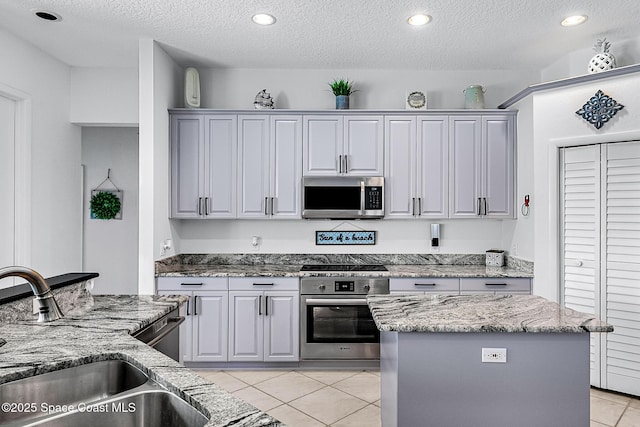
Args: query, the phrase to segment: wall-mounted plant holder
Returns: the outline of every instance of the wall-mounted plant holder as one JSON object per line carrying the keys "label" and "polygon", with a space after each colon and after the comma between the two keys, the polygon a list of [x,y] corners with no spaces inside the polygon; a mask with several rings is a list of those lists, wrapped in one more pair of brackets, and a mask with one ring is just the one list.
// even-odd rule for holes
{"label": "wall-mounted plant holder", "polygon": [[[107,220],[114,219],[122,220],[122,213],[123,191],[118,188],[110,179],[110,169],[108,169],[108,174],[106,179],[99,185],[91,191],[90,206],[90,218]],[[102,188],[105,183],[109,182],[114,189]]]}

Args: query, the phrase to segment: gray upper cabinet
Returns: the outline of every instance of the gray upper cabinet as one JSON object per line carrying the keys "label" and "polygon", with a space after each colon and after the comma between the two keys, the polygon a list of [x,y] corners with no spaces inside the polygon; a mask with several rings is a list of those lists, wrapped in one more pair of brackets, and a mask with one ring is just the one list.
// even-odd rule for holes
{"label": "gray upper cabinet", "polygon": [[448,116],[417,117],[413,116],[387,116],[385,120],[385,160],[386,218],[409,218],[413,217],[446,218],[448,214]]}
{"label": "gray upper cabinet", "polygon": [[171,144],[171,210],[170,214],[172,218],[199,218],[202,214],[202,202],[204,191],[203,169],[204,165],[204,155],[200,153],[204,150],[204,120],[203,116],[183,115],[172,115],[170,120]]}
{"label": "gray upper cabinet", "polygon": [[204,216],[210,218],[232,218],[236,216],[236,175],[237,153],[237,120],[235,115],[205,115],[205,159],[206,199]]}
{"label": "gray upper cabinet", "polygon": [[301,141],[302,129],[300,116],[240,115],[239,119],[239,158],[238,181],[239,186],[238,205],[238,218],[300,218],[301,157],[302,153]]}
{"label": "gray upper cabinet", "polygon": [[236,115],[205,115],[177,114],[171,116],[171,218],[194,218],[235,217],[235,168],[237,152],[236,145]]}
{"label": "gray upper cabinet", "polygon": [[515,143],[514,116],[496,115],[450,117],[450,217],[454,218],[475,217],[514,218]]}
{"label": "gray upper cabinet", "polygon": [[375,115],[352,116],[334,115],[313,115],[304,117],[303,136],[303,175],[308,176],[334,176],[341,175],[364,176],[382,176],[384,163],[383,130],[383,116]]}

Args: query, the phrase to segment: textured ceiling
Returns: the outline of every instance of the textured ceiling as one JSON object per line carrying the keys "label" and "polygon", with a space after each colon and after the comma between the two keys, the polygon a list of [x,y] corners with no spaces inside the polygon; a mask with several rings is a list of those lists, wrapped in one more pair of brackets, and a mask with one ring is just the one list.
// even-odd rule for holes
{"label": "textured ceiling", "polygon": [[[181,64],[233,68],[351,68],[453,70],[502,69],[542,69],[568,53],[591,46],[597,38],[605,36],[612,42],[614,54],[617,40],[640,37],[640,0],[421,0],[27,0],[0,0],[0,26],[39,47],[71,66],[137,66],[138,39],[144,37],[158,40]],[[584,13],[590,17],[584,25],[571,28],[560,27],[559,23],[565,16]],[[277,16],[276,25],[261,27],[251,23],[251,16],[258,12],[266,12]],[[414,13],[425,13],[432,16],[432,23],[423,27],[410,27],[405,20]],[[53,11],[63,16],[63,22],[53,23],[34,18],[33,9]]]}

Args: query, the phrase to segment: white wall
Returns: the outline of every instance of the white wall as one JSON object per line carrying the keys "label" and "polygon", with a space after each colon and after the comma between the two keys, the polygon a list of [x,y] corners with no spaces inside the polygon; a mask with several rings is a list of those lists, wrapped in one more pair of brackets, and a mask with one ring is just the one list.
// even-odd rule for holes
{"label": "white wall", "polygon": [[31,120],[31,259],[30,266],[46,277],[80,270],[81,246],[80,129],[69,122],[70,92],[70,71],[68,66],[51,57],[43,51],[5,31],[0,28],[0,50],[4,59],[0,68],[0,83],[13,87],[31,96],[32,115]]}
{"label": "white wall", "polygon": [[[487,249],[501,247],[502,226],[500,220],[450,220],[446,221],[412,220],[371,220],[351,221],[329,220],[173,220],[176,232],[180,239],[180,252],[185,253],[248,253],[252,252],[265,253],[482,253]],[[315,246],[315,231],[325,231],[335,229],[340,230],[355,230],[364,229],[377,231],[377,244],[370,246]],[[429,227],[432,222],[442,224],[440,250],[431,249],[430,242]],[[251,244],[252,236],[258,236],[260,244],[257,250]]]}
{"label": "white wall", "polygon": [[[138,267],[138,128],[86,127],[82,129],[82,163],[84,167],[84,201],[83,270],[97,272],[101,275],[94,280],[93,294],[136,294],[138,289],[137,283]],[[122,209],[122,220],[106,220],[90,219],[90,210],[89,203],[91,196],[91,191],[103,182],[110,168],[110,180],[123,192]],[[113,185],[108,182],[99,188],[113,189]]]}
{"label": "white wall", "polygon": [[106,68],[72,67],[71,72],[71,87],[70,94],[71,98],[70,119],[72,123],[87,125],[118,126],[138,126],[138,70],[134,68]]}
{"label": "white wall", "polygon": [[[537,213],[534,218],[535,230],[535,276],[534,293],[557,302],[559,295],[559,202],[559,147],[640,139],[640,124],[635,113],[640,110],[640,98],[635,94],[640,86],[640,76],[632,75],[606,79],[596,82],[536,93],[533,98],[534,126],[535,131],[533,147],[535,208]],[[611,121],[598,131],[574,113],[599,89],[625,106]]]}
{"label": "white wall", "polygon": [[444,109],[464,108],[463,89],[473,84],[481,84],[486,87],[485,108],[494,108],[525,87],[539,82],[539,74],[531,71],[436,71],[414,70],[378,70],[360,69],[352,70],[274,69],[201,69],[201,107],[206,108],[253,109],[253,102],[257,93],[264,88],[274,97],[276,108],[293,109],[335,109],[335,99],[327,84],[335,78],[347,78],[355,81],[355,88],[360,91],[351,96],[350,105],[351,109],[403,109],[407,91],[422,90],[427,92],[428,107]]}
{"label": "white wall", "polygon": [[150,39],[141,39],[139,46],[139,87],[141,100],[139,110],[140,129],[139,144],[139,214],[138,293],[143,294],[155,294],[154,271],[154,260],[161,258],[161,244],[164,239],[173,238],[172,227],[168,220],[169,204],[169,126],[167,109],[178,106],[181,90],[182,70],[175,62],[157,43]]}
{"label": "white wall", "polygon": [[[550,81],[587,74],[588,66],[590,59],[596,54],[592,47],[596,40],[594,38],[592,46],[586,46],[582,49],[577,50],[556,61],[541,71],[542,82]],[[608,39],[612,44],[610,51],[616,58],[616,63],[618,67],[640,63],[640,37],[635,39],[617,40]]]}
{"label": "white wall", "polygon": [[[534,193],[533,158],[533,150],[534,130],[532,121],[533,109],[533,99],[529,97],[516,104],[513,108],[519,109],[517,127],[517,173],[516,202],[515,206],[517,219],[503,221],[502,236],[503,240],[501,247],[508,251],[510,255],[532,261],[534,260],[534,242],[535,238],[534,227],[534,220],[536,208],[536,197]],[[525,195],[529,195],[530,204],[528,216],[523,214],[522,209]]]}

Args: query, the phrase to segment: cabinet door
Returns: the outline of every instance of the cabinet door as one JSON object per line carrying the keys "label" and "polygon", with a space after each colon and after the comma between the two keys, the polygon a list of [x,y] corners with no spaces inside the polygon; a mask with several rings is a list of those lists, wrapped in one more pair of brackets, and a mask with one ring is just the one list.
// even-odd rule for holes
{"label": "cabinet door", "polygon": [[482,196],[486,199],[485,213],[487,217],[508,218],[514,218],[514,165],[515,161],[514,132],[514,122],[512,117],[488,116],[482,116],[482,127],[483,167],[482,180],[484,188]]}
{"label": "cabinet door", "polygon": [[408,218],[413,217],[417,205],[415,200],[416,172],[416,117],[410,116],[385,117],[385,218]]}
{"label": "cabinet door", "polygon": [[264,341],[264,361],[281,361],[294,362],[299,360],[299,293],[295,292],[265,292]]}
{"label": "cabinet door", "polygon": [[344,160],[343,172],[349,175],[364,176],[383,176],[384,157],[383,132],[383,116],[347,116],[344,119],[344,148],[343,152]]}
{"label": "cabinet door", "polygon": [[263,292],[237,291],[229,291],[229,361],[262,361],[264,356],[264,349],[263,342],[264,337],[262,308],[263,300]]}
{"label": "cabinet door", "polygon": [[418,171],[417,176],[417,193],[418,203],[417,212],[418,216],[434,218],[448,218],[448,194],[449,122],[448,117],[419,117],[418,121],[417,152]]}
{"label": "cabinet door", "polygon": [[239,116],[239,169],[238,174],[239,196],[238,218],[255,217],[265,218],[268,212],[269,182],[269,116]]}
{"label": "cabinet door", "polygon": [[206,115],[205,120],[205,173],[206,185],[204,206],[205,216],[211,218],[231,218],[236,216],[236,183],[237,151],[237,120],[235,115]]}
{"label": "cabinet door", "polygon": [[270,149],[271,153],[270,170],[271,177],[270,182],[270,213],[273,218],[301,218],[301,182],[302,174],[301,170],[302,150],[302,116],[272,116],[270,126]]}
{"label": "cabinet door", "polygon": [[475,217],[479,215],[481,167],[481,120],[479,116],[468,116],[462,117],[450,116],[450,183],[450,204],[449,217]]}
{"label": "cabinet door", "polygon": [[227,361],[228,329],[228,292],[205,292],[195,292],[193,297],[194,301],[192,314],[193,330],[193,354],[192,361],[206,361],[210,362]]}
{"label": "cabinet door", "polygon": [[199,218],[202,213],[201,199],[203,191],[204,181],[202,172],[204,168],[204,156],[201,152],[204,138],[203,125],[204,120],[202,116],[183,114],[185,115],[171,115],[171,201],[171,218]]}
{"label": "cabinet door", "polygon": [[334,176],[340,174],[343,144],[343,120],[342,116],[304,116],[303,121],[303,174],[306,176]]}

